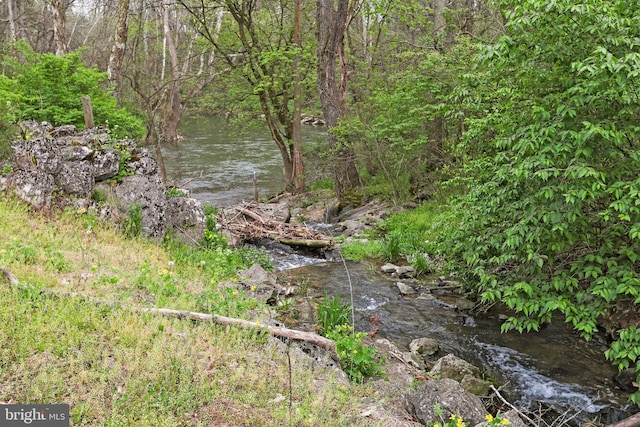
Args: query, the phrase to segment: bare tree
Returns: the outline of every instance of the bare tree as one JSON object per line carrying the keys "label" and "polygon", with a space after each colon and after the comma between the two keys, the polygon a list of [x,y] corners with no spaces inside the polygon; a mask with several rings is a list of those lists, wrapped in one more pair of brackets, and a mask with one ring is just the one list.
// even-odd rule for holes
{"label": "bare tree", "polygon": [[121,85],[121,72],[128,34],[128,21],[130,0],[119,0],[118,4],[117,21],[113,44],[109,60],[107,71],[109,83],[111,86],[115,86],[118,93]]}
{"label": "bare tree", "polygon": [[[299,30],[291,29],[293,23],[300,23],[296,18],[296,6],[302,5],[295,2],[293,13],[285,7],[286,2],[270,2],[259,0],[229,0],[225,1],[203,0],[181,0],[181,2],[197,22],[200,33],[211,43],[227,62],[228,66],[248,84],[249,92],[257,96],[261,111],[272,138],[280,152],[283,164],[284,191],[296,193],[304,191],[304,178],[300,122],[299,118],[301,107],[301,93],[296,94],[296,80],[300,91],[301,60],[295,58],[302,47]],[[227,33],[228,37],[221,43],[213,34],[210,16],[222,8],[232,17],[235,27]],[[294,104],[292,113],[290,104],[291,100]],[[298,34],[295,42],[293,33]]]}
{"label": "bare tree", "polygon": [[73,0],[47,0],[48,4],[50,5],[53,17],[54,27],[55,51],[56,55],[62,55],[66,53],[67,49],[66,20],[66,14],[68,7],[72,4]]}
{"label": "bare tree", "polygon": [[[347,67],[345,55],[345,33],[353,16],[356,0],[337,0],[337,10],[335,6],[336,0],[317,0],[316,7],[316,19],[318,43],[317,71],[319,92],[324,118],[329,131],[328,143],[333,155],[333,170],[336,192],[340,199],[360,185],[360,177],[356,166],[355,155],[353,148],[343,143],[339,143],[335,134],[330,130],[338,125],[340,120],[346,118],[347,78]],[[336,62],[338,62],[339,81],[336,76]]]}
{"label": "bare tree", "polygon": [[8,11],[9,34],[9,40],[10,42],[14,42],[17,40],[16,35],[16,28],[14,15],[13,10],[13,0],[6,0],[8,1],[7,5]]}
{"label": "bare tree", "polygon": [[304,167],[302,152],[302,138],[301,125],[302,119],[301,115],[302,107],[302,100],[300,59],[302,48],[302,42],[300,24],[301,26],[301,0],[295,0],[293,41],[297,49],[294,58],[293,70],[294,76],[294,105],[292,129],[293,153],[293,165],[294,193],[299,194],[305,192]]}

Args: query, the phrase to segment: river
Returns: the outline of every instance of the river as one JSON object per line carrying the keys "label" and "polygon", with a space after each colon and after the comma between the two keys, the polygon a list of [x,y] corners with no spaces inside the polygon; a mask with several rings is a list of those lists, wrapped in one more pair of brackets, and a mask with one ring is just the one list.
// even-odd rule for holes
{"label": "river", "polygon": [[[226,119],[219,117],[208,117],[184,119],[178,132],[185,138],[180,143],[164,145],[162,149],[169,183],[174,184],[187,183],[186,188],[190,190],[194,197],[218,207],[226,207],[240,202],[254,199],[253,177],[255,172],[261,200],[277,194],[283,190],[283,177],[281,156],[266,127],[249,126],[241,128],[227,124]],[[303,126],[303,143],[309,145],[319,143],[326,133],[322,127]]]}
{"label": "river", "polygon": [[[520,334],[515,333],[501,334],[499,321],[489,316],[470,318],[440,304],[453,296],[436,299],[407,299],[400,297],[393,283],[374,269],[362,263],[348,263],[348,273],[343,263],[333,263],[294,255],[278,265],[288,268],[318,294],[340,295],[349,299],[353,288],[353,302],[358,314],[357,325],[360,330],[369,330],[368,316],[377,315],[382,323],[378,334],[406,349],[413,338],[430,337],[438,340],[443,354],[452,353],[481,367],[504,387],[505,393],[523,408],[540,403],[553,406],[558,412],[581,413],[578,419],[584,422],[601,413],[607,422],[613,422],[624,416],[628,408],[626,394],[618,390],[611,379],[617,372],[603,357],[604,345],[585,342],[577,336],[559,319],[538,333]],[[257,174],[261,197],[265,198],[283,190],[280,154],[265,128],[240,130],[226,126],[222,118],[186,120],[180,130],[184,138],[180,143],[163,147],[168,179],[176,183],[187,183],[194,197],[221,207],[253,199],[253,173]],[[304,138],[307,144],[315,144],[325,136],[323,129],[304,127]]]}

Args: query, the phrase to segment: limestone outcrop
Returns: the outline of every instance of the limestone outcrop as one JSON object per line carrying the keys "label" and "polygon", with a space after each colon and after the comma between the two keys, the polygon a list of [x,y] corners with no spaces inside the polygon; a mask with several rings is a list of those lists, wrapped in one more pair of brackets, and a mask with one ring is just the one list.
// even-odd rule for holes
{"label": "limestone outcrop", "polygon": [[79,131],[71,124],[55,128],[45,122],[26,121],[20,124],[22,137],[11,144],[13,151],[11,165],[0,165],[5,173],[0,176],[0,190],[11,192],[37,209],[49,209],[56,199],[62,204],[71,204],[95,211],[100,215],[106,212],[109,219],[118,222],[131,215],[133,209],[139,210],[141,231],[146,236],[162,240],[168,230],[174,229],[177,237],[188,243],[197,243],[202,239],[206,224],[206,217],[200,201],[187,197],[168,197],[166,185],[162,180],[157,162],[146,148],[141,148],[132,140],[111,140],[106,130],[101,128]]}

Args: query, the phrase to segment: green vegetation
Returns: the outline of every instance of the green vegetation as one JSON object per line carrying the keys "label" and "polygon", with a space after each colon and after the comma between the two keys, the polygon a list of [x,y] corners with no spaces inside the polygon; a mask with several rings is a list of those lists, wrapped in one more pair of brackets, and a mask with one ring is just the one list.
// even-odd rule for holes
{"label": "green vegetation", "polygon": [[140,205],[136,204],[129,208],[129,215],[125,217],[122,223],[123,232],[126,237],[136,237],[141,235],[142,229],[142,214]]}
{"label": "green vegetation", "polygon": [[[433,423],[430,427],[467,427],[468,425],[460,416],[453,414],[450,417],[446,422],[443,416],[444,414],[439,404],[436,404],[434,408],[435,414],[439,417],[441,421]],[[499,414],[495,417],[489,413],[486,417],[486,422],[481,425],[489,427],[494,426],[509,426],[511,425],[510,421],[506,418],[502,418]]]}
{"label": "green vegetation", "polygon": [[[233,280],[236,269],[248,266],[247,254],[232,256],[229,250],[190,251],[175,242],[159,245],[135,237],[124,239],[116,228],[102,223],[88,213],[53,213],[46,218],[32,212],[21,203],[0,195],[0,235],[8,237],[0,242],[0,264],[17,276],[21,286],[10,286],[3,280],[0,286],[0,402],[69,402],[73,425],[134,425],[138,426],[217,425],[221,424],[267,426],[288,424],[290,415],[293,425],[358,425],[356,406],[365,389],[334,385],[330,379],[322,388],[299,364],[292,365],[293,412],[289,412],[289,402],[276,400],[279,394],[289,395],[289,372],[286,348],[258,332],[136,313],[129,306],[156,306],[242,317],[267,309],[238,291],[217,288],[218,280]],[[78,295],[119,302],[119,306],[97,304]],[[71,291],[79,296],[64,295]]]}
{"label": "green vegetation", "polygon": [[382,362],[376,355],[376,349],[364,345],[363,341],[368,334],[361,332],[355,332],[351,320],[352,308],[350,304],[342,302],[337,295],[332,298],[327,297],[318,305],[318,320],[321,334],[335,341],[342,368],[353,382],[362,383],[364,379],[369,377],[383,375],[381,368]]}
{"label": "green vegetation", "polygon": [[[6,99],[6,105],[0,106],[0,142],[4,133],[3,121],[7,118],[11,121],[17,121],[31,119],[38,121],[47,121],[55,126],[72,124],[81,129],[85,128],[81,97],[90,96],[93,107],[95,123],[108,128],[115,139],[126,137],[139,137],[145,134],[143,122],[137,117],[124,109],[118,107],[116,100],[106,90],[106,74],[84,65],[80,58],[80,53],[76,52],[61,56],[50,54],[37,54],[25,42],[17,42],[11,52],[0,57],[0,65],[4,71],[0,79],[0,99]],[[3,114],[4,107],[9,110]]]}

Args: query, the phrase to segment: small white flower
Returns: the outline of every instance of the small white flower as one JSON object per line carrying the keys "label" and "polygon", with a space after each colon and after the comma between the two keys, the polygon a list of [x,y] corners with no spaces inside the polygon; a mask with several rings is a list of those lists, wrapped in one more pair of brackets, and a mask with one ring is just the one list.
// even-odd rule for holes
{"label": "small white flower", "polygon": [[168,266],[170,267],[174,266],[175,262],[173,261],[168,261]]}

